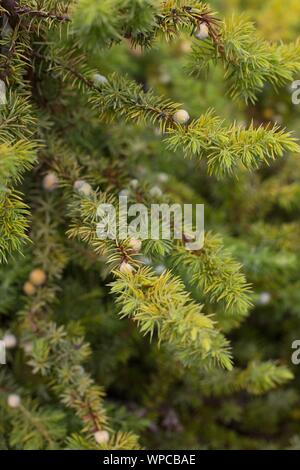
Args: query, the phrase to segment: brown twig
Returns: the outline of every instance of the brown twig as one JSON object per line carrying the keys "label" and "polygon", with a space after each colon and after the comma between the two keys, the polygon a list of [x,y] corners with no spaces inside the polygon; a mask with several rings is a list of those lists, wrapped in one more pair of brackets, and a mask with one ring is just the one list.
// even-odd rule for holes
{"label": "brown twig", "polygon": [[37,10],[33,10],[27,7],[22,7],[24,8],[17,8],[15,11],[17,15],[21,16],[26,15],[33,16],[41,18],[45,18],[54,19],[60,21],[70,21],[70,18],[66,15],[57,14],[52,12],[48,12]]}
{"label": "brown twig", "polygon": [[34,10],[28,7],[21,7],[17,1],[18,0],[1,0],[0,5],[8,12],[9,16],[15,19],[19,16],[27,15],[41,18],[45,18],[54,19],[60,21],[70,21],[70,19],[67,15],[57,14],[53,12],[47,12],[38,10]]}

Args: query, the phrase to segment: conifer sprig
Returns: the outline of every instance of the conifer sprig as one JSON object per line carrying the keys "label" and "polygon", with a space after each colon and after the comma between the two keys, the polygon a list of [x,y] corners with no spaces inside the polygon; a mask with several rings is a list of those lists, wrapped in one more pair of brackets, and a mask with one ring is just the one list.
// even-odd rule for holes
{"label": "conifer sprig", "polygon": [[[39,374],[45,377],[48,385],[59,398],[62,404],[73,410],[80,419],[82,424],[81,433],[85,434],[90,442],[95,441],[94,434],[99,431],[107,431],[113,443],[118,442],[118,437],[110,426],[104,402],[104,392],[102,387],[96,384],[90,375],[82,365],[90,355],[90,346],[85,342],[83,329],[78,325],[68,330],[63,326],[58,326],[53,320],[53,306],[56,301],[59,290],[57,286],[58,281],[61,277],[62,271],[67,262],[67,258],[60,255],[64,251],[60,246],[60,238],[57,232],[59,221],[52,222],[53,212],[53,206],[47,212],[46,201],[38,200],[36,210],[36,218],[32,233],[32,237],[36,245],[35,254],[37,263],[41,263],[47,271],[48,277],[45,285],[36,290],[33,296],[28,298],[23,309],[19,313],[19,326],[21,342],[26,356],[27,362],[34,374]],[[126,448],[126,439],[128,438],[129,445],[138,447],[137,439],[132,433],[122,433],[122,448]],[[31,348],[25,349],[27,344],[31,344]]]}
{"label": "conifer sprig", "polygon": [[122,117],[129,121],[146,122],[159,126],[166,136],[165,141],[170,150],[182,150],[185,156],[189,157],[206,158],[210,174],[221,176],[233,173],[243,166],[248,170],[258,169],[260,165],[282,156],[286,152],[299,152],[299,147],[291,133],[280,130],[278,126],[255,128],[253,124],[247,129],[235,123],[228,126],[211,111],[185,125],[177,124],[173,115],[180,105],[156,96],[151,92],[145,93],[139,85],[125,78],[112,75],[99,91],[92,90],[90,101],[95,108],[109,120],[112,116],[118,118]]}
{"label": "conifer sprig", "polygon": [[204,23],[208,26],[209,33],[213,40],[218,44],[219,36],[219,25],[220,21],[215,12],[210,9],[207,3],[193,0],[189,1],[185,0],[181,1],[168,0],[161,3],[161,10],[157,19],[157,30],[163,33],[169,41],[175,37],[183,29],[187,29],[192,32],[199,24]]}
{"label": "conifer sprig", "polygon": [[140,331],[144,334],[148,334],[152,337],[157,335],[158,343],[169,343],[179,359],[186,365],[207,368],[218,366],[231,370],[232,366],[230,350],[227,340],[215,329],[213,320],[202,313],[202,307],[191,300],[182,283],[178,278],[172,277],[170,272],[166,272],[158,277],[154,275],[149,268],[142,268],[133,275],[128,275],[116,272],[117,279],[112,286],[112,292],[117,294],[117,302],[121,304],[121,316],[132,318],[139,326]]}
{"label": "conifer sprig", "polygon": [[194,43],[190,59],[190,69],[192,73],[199,76],[205,72],[216,62],[221,61],[225,69],[225,78],[229,83],[229,93],[234,98],[241,97],[247,102],[255,103],[265,84],[269,83],[277,89],[292,81],[295,75],[300,69],[300,62],[299,58],[300,44],[298,39],[295,43],[285,44],[272,44],[263,39],[257,31],[253,23],[244,16],[234,16],[222,22],[220,33],[222,48],[211,39],[203,42],[199,41]]}
{"label": "conifer sprig", "polygon": [[201,388],[204,394],[210,396],[227,396],[238,392],[245,391],[251,395],[261,395],[275,388],[279,385],[282,385],[293,379],[293,373],[285,366],[272,361],[261,362],[257,361],[251,361],[245,369],[241,369],[236,367],[230,372],[225,373],[223,370],[215,370],[210,373],[204,373],[201,383]]}
{"label": "conifer sprig", "polygon": [[8,256],[15,251],[21,251],[25,242],[29,241],[28,233],[27,232],[29,225],[29,214],[30,214],[28,206],[24,203],[19,192],[12,190],[0,188],[0,262],[8,262]]}
{"label": "conifer sprig", "polygon": [[208,298],[209,302],[223,305],[224,315],[232,316],[237,320],[245,317],[248,313],[251,305],[250,296],[251,288],[241,270],[242,266],[232,257],[228,250],[224,249],[220,237],[209,232],[205,234],[204,245],[202,249],[196,252],[188,251],[183,247],[178,246],[174,253],[173,258],[176,266],[188,273],[188,278],[193,285],[197,286],[201,294]]}
{"label": "conifer sprig", "polygon": [[18,141],[12,145],[0,144],[0,152],[1,156],[0,165],[0,185],[8,184],[15,184],[20,182],[22,177],[23,173],[31,168],[36,158],[36,148],[35,143],[30,142],[26,141]]}
{"label": "conifer sprig", "polygon": [[[219,61],[225,66],[225,78],[230,82],[229,92],[233,98],[241,97],[247,102],[254,102],[266,83],[270,83],[277,88],[289,83],[300,69],[299,54],[299,41],[286,45],[269,43],[259,35],[253,23],[244,16],[236,16],[222,21],[211,9],[207,3],[193,0],[168,0],[160,3],[153,1],[145,1],[143,5],[144,9],[144,17],[147,21],[143,23],[139,14],[140,0],[134,0],[131,5],[127,0],[115,0],[115,15],[111,15],[111,2],[102,2],[101,6],[81,0],[74,12],[75,33],[81,38],[82,46],[86,43],[95,47],[99,46],[99,38],[103,45],[107,45],[121,41],[123,37],[130,38],[133,43],[150,47],[159,33],[169,41],[177,36],[181,30],[187,29],[192,34],[199,25],[204,24],[208,27],[208,38],[203,41],[194,41],[189,69],[196,76],[208,71],[210,66]],[[95,37],[95,43],[89,43],[83,40],[87,35],[91,38]]]}
{"label": "conifer sprig", "polygon": [[[91,198],[83,197],[80,205],[76,204],[71,214],[73,221],[68,233],[71,238],[75,237],[89,244],[99,254],[105,257],[112,268],[118,268],[113,271],[117,279],[112,285],[112,292],[117,295],[117,301],[121,306],[121,316],[128,316],[136,322],[141,332],[152,337],[157,336],[158,342],[170,344],[181,361],[186,365],[195,365],[206,368],[220,366],[228,369],[232,368],[230,351],[228,342],[219,331],[215,329],[214,322],[210,317],[203,314],[201,305],[193,302],[180,280],[167,272],[158,277],[148,268],[142,267],[137,259],[131,254],[131,250],[126,248],[126,241],[101,240],[96,235],[96,210],[100,201],[95,194]],[[127,275],[120,272],[118,267],[125,261],[135,268],[135,272]],[[106,195],[100,195],[101,202],[109,200]]]}
{"label": "conifer sprig", "polygon": [[50,11],[46,11],[44,5],[50,2],[41,1],[43,2],[38,2],[35,0],[27,0],[24,6],[22,1],[14,0],[1,0],[0,5],[9,15],[13,19],[19,18],[23,16],[33,17],[40,18],[46,18],[52,20],[54,19],[58,21],[70,21],[70,18],[66,15],[61,13],[61,10],[64,11],[68,8],[68,4],[73,0],[69,0],[66,2],[60,0],[52,2],[54,9]]}
{"label": "conifer sprig", "polygon": [[[67,431],[65,423],[66,416],[63,411],[49,405],[40,405],[37,400],[31,399],[27,394],[26,389],[20,387],[15,381],[10,373],[2,369],[0,376],[0,407],[5,413],[5,420],[1,421],[4,429],[7,420],[11,429],[9,438],[7,440],[11,448],[21,448],[25,450],[33,449],[40,450],[44,449],[51,450],[58,449],[63,445]],[[22,396],[19,406],[15,408],[9,407],[7,402],[10,394],[16,394],[17,391]]]}

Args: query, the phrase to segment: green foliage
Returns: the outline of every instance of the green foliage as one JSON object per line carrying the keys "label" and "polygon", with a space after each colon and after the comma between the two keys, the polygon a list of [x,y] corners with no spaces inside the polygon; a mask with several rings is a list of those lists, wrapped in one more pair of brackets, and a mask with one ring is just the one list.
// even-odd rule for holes
{"label": "green foliage", "polygon": [[229,82],[229,94],[235,98],[240,96],[247,102],[255,102],[266,82],[270,83],[276,88],[281,87],[291,81],[300,68],[299,57],[299,42],[288,44],[271,44],[264,40],[256,31],[254,24],[243,16],[239,17],[233,16],[232,18],[224,22],[222,26],[220,43],[200,43],[195,45],[192,53],[190,66],[193,73],[200,74],[216,61],[221,60],[225,69],[225,77]]}
{"label": "green foliage", "polygon": [[15,251],[21,251],[22,246],[28,239],[27,230],[29,225],[28,220],[29,210],[28,212],[28,207],[23,201],[20,194],[18,192],[6,189],[0,191],[0,261],[3,262],[3,261],[7,262],[9,254]]}
{"label": "green foliage", "polygon": [[109,118],[113,115],[140,122],[149,122],[153,125],[159,125],[162,132],[166,132],[167,136],[165,140],[169,149],[174,151],[183,150],[184,155],[188,157],[207,158],[208,168],[209,173],[221,176],[234,173],[236,167],[242,166],[249,170],[257,169],[263,163],[268,163],[278,157],[282,157],[285,151],[296,152],[300,149],[291,134],[279,129],[276,125],[270,129],[262,127],[255,129],[252,123],[249,129],[244,129],[241,125],[233,124],[227,128],[221,119],[210,112],[193,121],[187,126],[174,123],[173,116],[179,105],[163,98],[156,97],[150,92],[144,93],[141,87],[121,77],[111,76],[107,84],[101,86],[101,94],[94,91],[91,100],[92,104],[103,113],[107,113]]}
{"label": "green foliage", "polygon": [[111,441],[106,444],[96,444],[91,440],[85,439],[79,435],[72,435],[67,441],[67,448],[71,450],[139,450],[140,448],[136,438],[134,435],[127,433],[118,433],[115,437],[114,441]]}
{"label": "green foliage", "polygon": [[143,268],[133,276],[119,275],[120,279],[114,282],[112,292],[118,294],[117,301],[122,304],[121,316],[128,316],[136,322],[143,334],[149,334],[151,339],[156,332],[159,342],[168,342],[173,345],[178,356],[186,365],[195,365],[207,368],[217,364],[230,370],[232,366],[228,343],[225,339],[214,327],[212,319],[201,312],[201,306],[191,301],[179,279],[171,277],[170,273],[166,272],[159,277],[154,277],[148,268]]}
{"label": "green foliage", "polygon": [[249,170],[257,169],[263,163],[268,163],[278,157],[282,157],[285,151],[298,152],[298,146],[291,134],[278,129],[276,125],[271,129],[260,127],[255,129],[252,122],[249,129],[244,129],[242,126],[235,124],[226,128],[218,117],[209,113],[190,124],[187,133],[182,126],[170,132],[171,136],[167,141],[169,148],[175,150],[182,147],[186,156],[190,156],[195,155],[202,159],[206,154],[208,162],[208,169],[209,173],[221,176],[234,173],[237,166],[243,167]]}
{"label": "green foliage", "polygon": [[85,0],[80,0],[76,6],[73,17],[74,25],[73,29],[75,34],[81,37],[81,41],[86,48],[93,50],[107,46],[110,46],[113,42],[117,42],[121,40],[122,36],[129,37],[133,40],[146,35],[151,34],[152,28],[155,27],[155,15],[157,11],[159,3],[157,0],[105,0],[101,2]]}
{"label": "green foliage", "polygon": [[293,375],[286,367],[278,365],[270,361],[263,363],[252,361],[243,371],[236,368],[229,374],[225,375],[223,371],[214,371],[211,375],[206,374],[203,378],[203,383],[202,385],[204,394],[208,396],[212,394],[215,396],[229,395],[240,390],[244,390],[253,395],[260,395],[265,393],[287,382],[293,378]]}
{"label": "green foliage", "polygon": [[241,266],[223,246],[219,237],[207,232],[205,239],[203,248],[197,252],[187,252],[183,247],[179,247],[177,251],[174,255],[175,265],[183,269],[188,273],[191,283],[197,287],[210,303],[217,303],[221,302],[225,315],[231,316],[237,321],[246,316],[251,305],[250,296],[250,286],[246,281],[245,276],[241,271]]}
{"label": "green foliage", "polygon": [[[290,344],[300,332],[299,323],[299,146],[292,130],[300,131],[299,114],[292,108],[286,87],[299,73],[299,39],[287,34],[290,43],[268,41],[245,14],[223,15],[221,2],[205,3],[193,0],[76,0],[0,0],[0,74],[2,98],[0,109],[0,292],[1,336],[14,334],[16,345],[7,348],[7,364],[0,375],[0,447],[6,449],[62,449],[125,450],[146,448],[294,448],[298,446],[300,401],[297,372],[286,365],[290,362]],[[126,191],[130,203],[142,203],[150,210],[150,204],[205,203],[206,229],[204,245],[199,251],[188,251],[183,240],[145,240],[137,251],[128,239],[101,240],[96,236],[97,208],[102,202],[117,206],[119,191]],[[253,0],[251,16],[259,26],[275,0],[261,7]],[[190,38],[203,22],[207,26],[208,39]],[[185,124],[177,123],[175,112],[183,108],[191,115]],[[50,172],[59,183],[47,188],[44,179]],[[14,407],[8,403],[11,394],[18,394],[21,402]],[[40,284],[31,277],[35,267],[43,274]],[[224,94],[227,87],[231,98],[243,98],[234,105]],[[102,433],[103,443],[97,441],[97,433]],[[208,84],[202,73],[210,73]],[[83,182],[87,191],[79,190]]]}
{"label": "green foliage", "polygon": [[59,447],[59,442],[64,440],[65,434],[64,424],[65,416],[63,412],[56,410],[38,409],[36,404],[29,402],[25,402],[21,408],[21,413],[18,412],[12,413],[12,428],[10,436],[10,445],[13,447],[20,448],[24,450],[30,449],[34,449],[38,450],[43,449],[51,450]]}
{"label": "green foliage", "polygon": [[32,143],[24,141],[20,141],[10,145],[0,144],[1,159],[0,166],[0,173],[1,177],[0,181],[0,185],[3,186],[8,183],[15,184],[20,182],[23,173],[31,168],[34,162],[35,158],[35,149]]}

